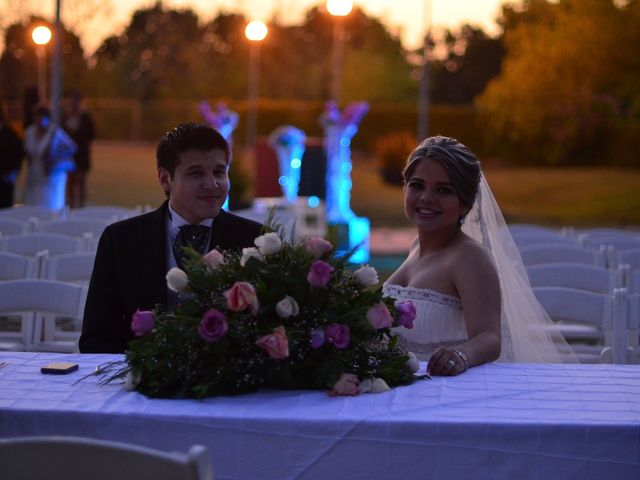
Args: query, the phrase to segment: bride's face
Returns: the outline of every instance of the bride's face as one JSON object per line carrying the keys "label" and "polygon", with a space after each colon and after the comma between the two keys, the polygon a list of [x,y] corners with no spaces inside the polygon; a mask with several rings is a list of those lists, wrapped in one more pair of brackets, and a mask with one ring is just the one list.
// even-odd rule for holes
{"label": "bride's face", "polygon": [[404,190],[404,207],[407,218],[420,230],[431,232],[442,230],[449,231],[457,228],[459,219],[467,210],[460,200],[454,189],[448,174],[444,167],[437,161],[430,159],[422,159],[417,165],[407,181]]}

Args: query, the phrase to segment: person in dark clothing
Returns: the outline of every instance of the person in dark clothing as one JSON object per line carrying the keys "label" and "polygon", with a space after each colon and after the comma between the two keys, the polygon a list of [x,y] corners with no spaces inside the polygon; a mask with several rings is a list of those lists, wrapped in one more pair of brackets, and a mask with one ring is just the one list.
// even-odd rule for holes
{"label": "person in dark clothing", "polygon": [[24,153],[21,139],[7,122],[2,108],[0,108],[0,208],[6,208],[11,207],[14,203],[14,189]]}
{"label": "person in dark clothing", "polygon": [[73,91],[68,94],[67,110],[62,121],[62,125],[65,130],[74,141],[78,148],[74,158],[76,165],[75,171],[69,173],[67,184],[67,204],[72,208],[82,207],[86,205],[87,194],[86,189],[86,178],[91,165],[91,143],[95,136],[95,128],[93,118],[87,111],[82,108],[82,101],[83,97],[81,93],[77,91]]}
{"label": "person in dark clothing", "polygon": [[262,225],[221,210],[228,193],[228,171],[230,155],[228,142],[210,125],[190,123],[180,125],[167,133],[159,143],[156,154],[158,179],[168,198],[157,210],[113,224],[107,227],[100,239],[88,292],[79,347],[82,353],[123,353],[134,336],[131,329],[131,317],[136,310],[150,310],[160,303],[171,309],[178,300],[173,292],[168,291],[165,277],[168,270],[180,264],[180,246],[191,231],[206,232],[200,253],[204,254],[214,248],[219,250],[238,249],[254,246],[254,241],[261,233]]}

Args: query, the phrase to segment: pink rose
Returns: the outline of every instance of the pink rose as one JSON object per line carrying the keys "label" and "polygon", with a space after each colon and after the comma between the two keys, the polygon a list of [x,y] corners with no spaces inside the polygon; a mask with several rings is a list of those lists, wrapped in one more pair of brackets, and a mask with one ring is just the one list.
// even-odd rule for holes
{"label": "pink rose", "polygon": [[230,289],[224,292],[224,296],[227,304],[227,308],[233,311],[243,311],[247,308],[249,308],[251,313],[255,315],[259,308],[259,302],[255,291],[252,285],[246,282],[236,282]]}
{"label": "pink rose", "polygon": [[395,305],[397,314],[396,319],[398,324],[408,329],[413,329],[413,322],[416,317],[416,308],[412,301],[398,301]]}
{"label": "pink rose", "polygon": [[350,341],[350,331],[348,325],[341,325],[334,323],[325,327],[325,338],[328,342],[333,344],[337,349],[345,349],[349,345]]}
{"label": "pink rose", "polygon": [[325,262],[320,260],[315,260],[311,265],[307,276],[307,280],[311,286],[320,288],[326,286],[330,279],[331,273],[335,270],[332,266]]}
{"label": "pink rose", "polygon": [[215,309],[210,309],[202,317],[199,327],[198,332],[203,339],[208,342],[215,342],[223,338],[228,333],[228,323],[223,313]]}
{"label": "pink rose", "polygon": [[348,373],[343,373],[332,389],[328,392],[330,396],[345,395],[356,395],[360,393],[359,385],[359,381],[357,375]]}
{"label": "pink rose", "polygon": [[141,311],[138,309],[132,316],[131,328],[133,332],[136,336],[143,336],[148,334],[153,329],[155,322],[155,316],[153,311]]}
{"label": "pink rose", "polygon": [[277,359],[282,359],[289,356],[288,341],[284,326],[279,326],[273,330],[273,333],[264,336],[258,339],[255,344],[266,351],[270,357]]}
{"label": "pink rose", "polygon": [[224,264],[225,260],[223,254],[216,249],[215,248],[202,257],[204,261],[211,270],[216,270],[220,265]]}
{"label": "pink rose", "polygon": [[368,310],[366,314],[366,317],[370,325],[376,330],[386,328],[392,326],[393,320],[389,311],[387,307],[384,303],[380,302],[375,305]]}
{"label": "pink rose", "polygon": [[329,252],[333,249],[333,245],[328,241],[320,237],[312,236],[305,239],[304,245],[307,251],[308,251],[317,259],[321,257],[325,254]]}

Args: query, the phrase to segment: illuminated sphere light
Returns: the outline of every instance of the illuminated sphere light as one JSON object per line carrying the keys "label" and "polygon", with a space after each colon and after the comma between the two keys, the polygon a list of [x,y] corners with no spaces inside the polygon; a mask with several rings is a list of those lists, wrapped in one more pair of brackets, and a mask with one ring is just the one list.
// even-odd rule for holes
{"label": "illuminated sphere light", "polygon": [[50,27],[40,25],[34,28],[32,32],[32,39],[36,45],[46,45],[51,40],[52,34]]}
{"label": "illuminated sphere light", "polygon": [[326,8],[331,15],[336,16],[344,16],[348,15],[351,11],[353,7],[353,0],[327,0]]}
{"label": "illuminated sphere light", "polygon": [[288,177],[286,176],[280,176],[278,180],[278,183],[282,186],[283,186],[287,185],[288,181]]}
{"label": "illuminated sphere light", "polygon": [[312,208],[316,208],[320,205],[320,201],[319,197],[315,196],[310,196],[308,199],[308,206]]}
{"label": "illuminated sphere light", "polygon": [[297,158],[295,158],[291,160],[291,167],[295,169],[297,169],[301,167],[301,160]]}
{"label": "illuminated sphere light", "polygon": [[261,21],[252,21],[245,27],[245,32],[246,38],[252,41],[262,41],[267,35],[268,29],[265,23]]}

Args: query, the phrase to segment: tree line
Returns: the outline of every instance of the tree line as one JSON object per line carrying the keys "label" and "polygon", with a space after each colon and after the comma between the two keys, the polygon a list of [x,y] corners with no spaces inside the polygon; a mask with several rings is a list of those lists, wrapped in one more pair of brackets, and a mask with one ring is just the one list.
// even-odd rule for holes
{"label": "tree line", "polygon": [[[482,150],[521,162],[556,164],[595,163],[639,164],[639,160],[629,153],[640,141],[640,0],[527,0],[503,6],[499,20],[500,32],[495,38],[469,24],[429,41],[433,54],[429,60],[429,98],[433,105],[462,105],[474,110],[471,128],[482,131]],[[63,41],[64,87],[83,90],[88,98],[134,99],[148,105],[159,100],[194,101],[201,99],[220,99],[231,103],[244,101],[247,95],[250,46],[243,33],[248,19],[238,13],[222,13],[204,23],[193,10],[168,8],[159,3],[134,13],[124,31],[106,38],[94,54],[87,57],[75,32],[66,28]],[[342,72],[342,103],[364,99],[372,103],[372,111],[379,106],[413,109],[418,97],[421,51],[407,50],[382,22],[357,8],[344,20],[344,66]],[[328,98],[332,72],[331,54],[334,18],[318,7],[310,9],[300,24],[290,26],[271,22],[268,37],[260,45],[260,98],[282,101],[322,102]],[[5,29],[5,48],[0,57],[0,98],[20,99],[26,85],[36,84],[36,54],[29,36],[32,26],[43,19],[29,18]],[[389,124],[386,131],[398,130],[400,126]]]}

